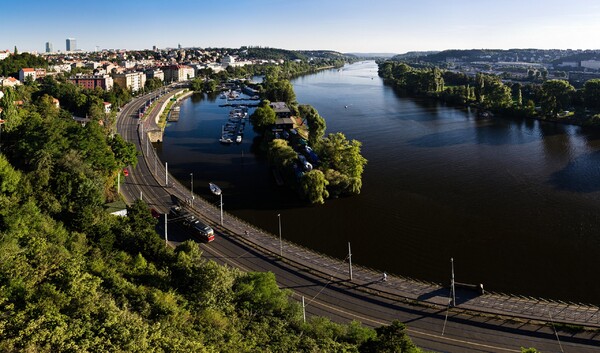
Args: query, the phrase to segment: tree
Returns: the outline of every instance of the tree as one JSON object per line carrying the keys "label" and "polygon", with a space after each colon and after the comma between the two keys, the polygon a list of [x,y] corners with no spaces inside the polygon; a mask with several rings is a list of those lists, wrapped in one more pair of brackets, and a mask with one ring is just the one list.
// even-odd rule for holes
{"label": "tree", "polygon": [[0,113],[0,118],[5,120],[4,126],[0,127],[7,132],[10,132],[16,129],[21,123],[21,118],[19,114],[15,105],[15,96],[13,88],[6,88],[4,91],[4,97],[0,99],[0,107],[2,111]]}
{"label": "tree", "polygon": [[515,104],[520,107],[521,106],[523,105],[522,93],[520,84],[515,84],[516,88],[515,87],[516,92],[515,99]]}
{"label": "tree", "polygon": [[484,95],[485,83],[485,79],[483,74],[479,73],[476,74],[474,90],[475,88],[475,99],[477,103],[482,104],[484,101],[485,96]]}
{"label": "tree", "polygon": [[203,90],[208,93],[214,92],[217,90],[218,84],[217,86],[217,81],[212,79],[208,79],[204,81]]}
{"label": "tree", "polygon": [[148,91],[153,91],[163,86],[163,81],[156,77],[155,77],[148,79],[145,83],[145,89]]}
{"label": "tree", "polygon": [[289,146],[287,141],[282,139],[273,139],[269,144],[268,156],[270,164],[280,167],[289,167],[294,164],[297,158],[297,153]]}
{"label": "tree", "polygon": [[326,188],[328,182],[324,175],[321,171],[317,169],[313,169],[303,175],[300,181],[300,185],[303,195],[307,198],[310,203],[315,203],[324,204],[325,199],[329,197],[329,194]]}
{"label": "tree", "polygon": [[301,118],[307,122],[309,130],[308,141],[311,146],[316,146],[319,142],[323,136],[325,132],[326,126],[325,120],[320,116],[317,110],[313,107],[309,105],[299,105],[299,111]]}
{"label": "tree", "polygon": [[555,80],[549,80],[543,83],[542,88],[542,111],[546,114],[554,116],[568,107],[571,101],[571,96],[575,91],[574,87],[566,81],[553,79]]}
{"label": "tree", "polygon": [[511,106],[513,101],[512,100],[511,91],[510,87],[504,85],[499,79],[491,81],[485,88],[486,93],[484,101],[484,106],[492,108],[506,108]]}
{"label": "tree", "polygon": [[137,165],[137,157],[138,153],[136,148],[134,144],[126,141],[119,135],[117,133],[110,141],[110,146],[114,154],[116,163],[120,168],[124,167],[128,165],[135,166]]}
{"label": "tree", "polygon": [[293,87],[290,81],[283,79],[272,81],[272,79],[267,79],[264,85],[265,93],[264,91],[265,98],[273,102],[278,102],[280,101],[290,105],[296,101],[296,97],[294,92]]}
{"label": "tree", "polygon": [[362,174],[367,161],[361,154],[361,143],[356,140],[348,141],[343,133],[333,133],[324,138],[319,146],[318,151],[321,160],[322,168],[325,170],[329,168],[334,169],[347,176],[350,184],[345,192],[355,194],[359,194],[362,186]]}
{"label": "tree", "polygon": [[254,129],[258,132],[262,134],[270,127],[275,124],[276,119],[276,115],[274,110],[268,105],[262,105],[256,109],[254,113],[251,115],[250,120],[252,122]]}
{"label": "tree", "polygon": [[596,110],[600,109],[600,79],[592,79],[585,82],[584,89],[584,103],[586,107]]}
{"label": "tree", "polygon": [[11,194],[15,192],[20,181],[21,176],[19,172],[14,169],[3,154],[0,154],[0,194]]}
{"label": "tree", "polygon": [[199,77],[197,77],[192,80],[191,80],[190,84],[193,91],[197,92],[201,92],[203,87],[203,79]]}
{"label": "tree", "polygon": [[412,342],[406,333],[406,326],[400,322],[396,320],[389,325],[379,327],[375,329],[377,335],[375,339],[370,339],[360,347],[360,352],[371,353],[411,353],[421,351]]}
{"label": "tree", "polygon": [[292,307],[288,299],[289,291],[280,290],[275,279],[275,275],[271,272],[250,272],[238,277],[233,287],[235,294],[235,299],[236,306],[242,310],[248,311],[259,317],[268,315],[281,317],[293,315],[295,311],[289,311]]}

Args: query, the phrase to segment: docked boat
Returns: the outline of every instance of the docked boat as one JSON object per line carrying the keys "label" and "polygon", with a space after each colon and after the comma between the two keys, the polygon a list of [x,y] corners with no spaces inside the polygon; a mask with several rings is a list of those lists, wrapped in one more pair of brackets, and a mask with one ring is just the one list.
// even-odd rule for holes
{"label": "docked boat", "polygon": [[219,142],[223,144],[229,144],[233,143],[233,140],[231,138],[227,137],[224,136],[219,139]]}
{"label": "docked boat", "polygon": [[236,143],[238,143],[238,144],[242,142],[242,137],[241,135],[237,135],[236,139]]}

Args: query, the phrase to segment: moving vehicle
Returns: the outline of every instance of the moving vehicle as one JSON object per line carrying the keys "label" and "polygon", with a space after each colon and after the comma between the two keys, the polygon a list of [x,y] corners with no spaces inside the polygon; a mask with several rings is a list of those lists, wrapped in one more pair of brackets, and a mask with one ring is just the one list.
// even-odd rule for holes
{"label": "moving vehicle", "polygon": [[191,222],[189,226],[200,236],[203,241],[210,242],[214,240],[214,232],[212,228],[198,220],[194,220],[196,221]]}
{"label": "moving vehicle", "polygon": [[201,240],[206,242],[210,242],[214,240],[214,233],[213,229],[209,226],[203,223],[199,220],[192,214],[179,206],[173,206],[171,209],[171,214],[179,218],[183,221],[183,224],[190,228],[198,235]]}

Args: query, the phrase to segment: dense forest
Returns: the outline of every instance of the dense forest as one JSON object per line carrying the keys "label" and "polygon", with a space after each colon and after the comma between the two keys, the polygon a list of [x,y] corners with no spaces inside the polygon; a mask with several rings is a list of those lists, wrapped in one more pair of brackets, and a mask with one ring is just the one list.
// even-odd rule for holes
{"label": "dense forest", "polygon": [[[367,328],[356,322],[342,325],[317,316],[303,322],[301,306],[290,298],[290,292],[279,289],[272,273],[246,273],[205,260],[198,245],[190,240],[174,249],[167,247],[154,230],[156,222],[145,203],[137,201],[128,207],[127,217],[110,216],[104,209],[105,203],[119,198],[115,191],[115,179],[125,166],[137,164],[137,153],[133,145],[114,134],[114,116],[97,110],[100,100],[113,100],[117,106],[130,96],[122,92],[104,92],[85,90],[67,82],[47,78],[15,88],[3,88],[0,118],[6,121],[1,134],[0,157],[0,351],[9,352],[318,352],[419,352],[406,335],[404,326],[397,322],[375,329]],[[72,119],[73,113],[89,115],[90,120],[84,127]],[[60,108],[51,98],[60,99]]]}

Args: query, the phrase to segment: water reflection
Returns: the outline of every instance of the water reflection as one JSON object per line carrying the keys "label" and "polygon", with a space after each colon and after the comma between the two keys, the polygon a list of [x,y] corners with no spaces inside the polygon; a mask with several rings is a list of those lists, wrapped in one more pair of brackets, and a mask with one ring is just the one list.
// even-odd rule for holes
{"label": "water reflection", "polygon": [[[599,133],[587,129],[532,120],[496,118],[480,119],[467,109],[449,107],[427,100],[405,98],[384,85],[379,77],[369,78],[376,68],[374,63],[360,63],[348,67],[342,72],[331,70],[293,80],[298,102],[312,104],[327,121],[327,132],[339,131],[363,143],[363,153],[369,161],[364,174],[361,195],[332,200],[321,206],[306,206],[291,189],[275,185],[264,154],[260,153],[254,132],[247,124],[242,145],[222,146],[217,140],[230,108],[219,107],[223,100],[199,96],[183,102],[180,121],[168,126],[163,144],[158,150],[172,173],[185,182],[192,171],[199,185],[215,182],[224,190],[225,210],[276,235],[278,212],[285,216],[286,238],[343,260],[348,241],[353,242],[357,263],[424,280],[447,281],[448,259],[454,256],[462,281],[484,284],[493,290],[600,304],[600,284],[591,281],[581,268],[600,268],[600,236],[600,144]],[[212,201],[208,187],[198,189],[198,193]]]}
{"label": "water reflection", "polygon": [[590,193],[600,191],[600,150],[592,153],[582,155],[572,160],[561,170],[552,174],[549,181],[557,190],[564,190],[582,193]]}

